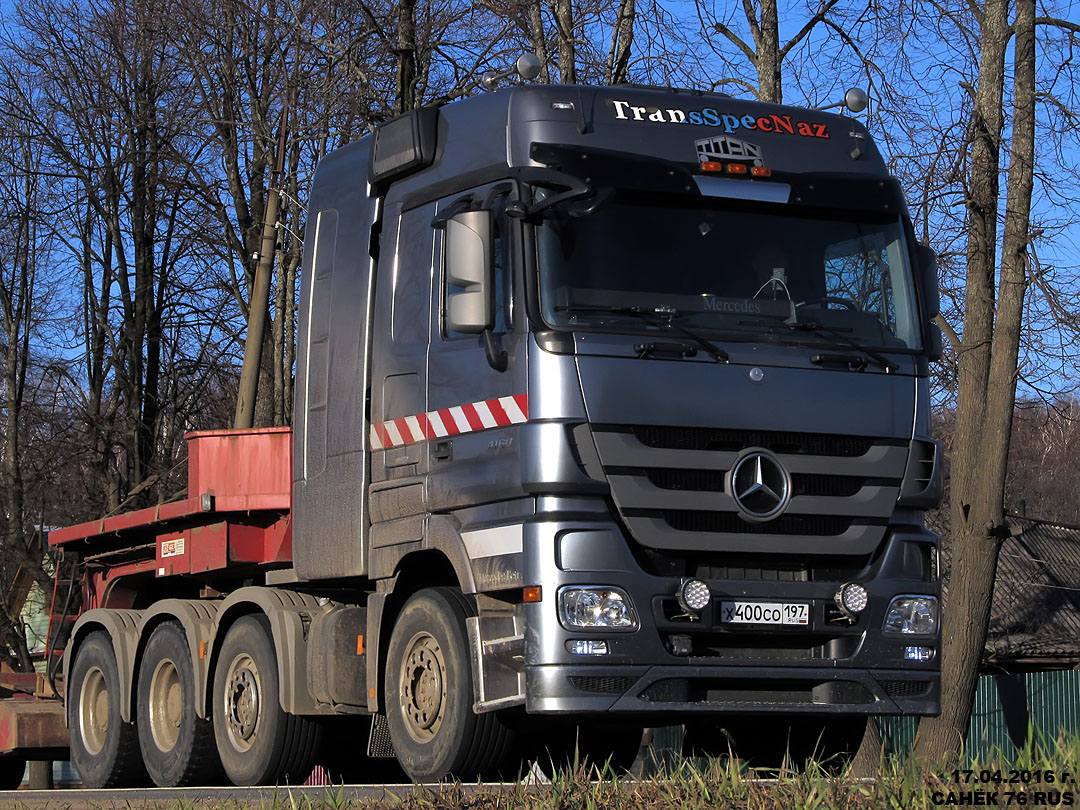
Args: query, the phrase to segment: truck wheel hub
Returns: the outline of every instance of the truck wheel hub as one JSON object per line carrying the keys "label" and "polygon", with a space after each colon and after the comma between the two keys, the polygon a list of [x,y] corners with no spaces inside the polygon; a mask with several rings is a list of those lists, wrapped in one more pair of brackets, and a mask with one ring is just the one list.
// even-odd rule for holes
{"label": "truck wheel hub", "polygon": [[151,732],[155,743],[160,750],[169,751],[174,748],[179,738],[183,712],[183,692],[179,674],[175,665],[171,660],[165,659],[160,662],[151,678],[149,711]]}
{"label": "truck wheel hub", "polygon": [[446,695],[443,654],[436,640],[426,633],[417,635],[410,643],[402,674],[403,705],[410,732],[416,738],[425,741],[435,735],[441,722]]}
{"label": "truck wheel hub", "polygon": [[94,667],[86,675],[83,682],[80,698],[80,728],[83,744],[88,753],[95,755],[101,752],[104,747],[108,732],[109,698],[108,689],[104,674],[100,668]]}
{"label": "truck wheel hub", "polygon": [[235,661],[229,683],[227,695],[229,725],[232,736],[241,741],[247,742],[254,736],[260,712],[260,698],[258,677],[253,668],[254,664],[248,658],[246,664],[238,665]]}

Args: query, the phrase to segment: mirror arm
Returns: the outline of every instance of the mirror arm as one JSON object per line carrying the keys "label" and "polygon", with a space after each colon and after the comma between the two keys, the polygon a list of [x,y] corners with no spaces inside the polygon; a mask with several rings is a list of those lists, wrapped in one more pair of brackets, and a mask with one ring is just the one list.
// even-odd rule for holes
{"label": "mirror arm", "polygon": [[495,343],[491,327],[484,329],[482,334],[484,342],[486,357],[489,364],[493,369],[499,372],[505,372],[508,366],[508,352],[504,349],[498,349],[495,345]]}

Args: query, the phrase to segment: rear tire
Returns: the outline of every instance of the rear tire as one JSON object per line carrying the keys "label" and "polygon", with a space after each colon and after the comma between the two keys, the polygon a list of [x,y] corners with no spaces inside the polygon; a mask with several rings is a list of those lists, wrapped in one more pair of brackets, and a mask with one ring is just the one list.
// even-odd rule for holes
{"label": "rear tire", "polygon": [[146,768],[153,782],[160,787],[173,787],[220,782],[221,764],[217,752],[212,722],[198,717],[195,710],[194,674],[189,646],[183,629],[176,622],[166,622],[155,629],[144,651],[138,678],[138,712],[137,719],[140,747]]}
{"label": "rear tire", "polygon": [[310,775],[321,741],[321,727],[314,719],[286,713],[281,707],[276,655],[267,619],[261,615],[249,615],[238,619],[228,630],[215,666],[213,700],[213,728],[220,760],[229,779],[237,786],[285,784],[301,785]]}
{"label": "rear tire", "polygon": [[421,590],[410,598],[395,621],[389,644],[385,681],[388,725],[397,758],[406,774],[416,782],[435,781],[451,775],[467,781],[495,771],[511,752],[512,733],[495,712],[476,714],[473,710],[473,683],[465,621],[475,610],[471,601],[456,589],[441,587]]}
{"label": "rear tire", "polygon": [[136,724],[123,722],[121,716],[120,679],[112,645],[105,631],[96,631],[89,634],[78,647],[67,687],[68,702],[67,706],[71,759],[86,786],[94,789],[143,785],[149,780],[140,755]]}

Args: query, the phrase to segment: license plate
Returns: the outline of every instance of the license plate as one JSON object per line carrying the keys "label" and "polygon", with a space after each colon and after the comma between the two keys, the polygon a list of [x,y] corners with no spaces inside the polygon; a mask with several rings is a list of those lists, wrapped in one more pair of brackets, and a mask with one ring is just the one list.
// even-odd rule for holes
{"label": "license plate", "polygon": [[721,606],[721,623],[732,623],[808,626],[809,622],[809,605],[804,603],[749,602],[739,601],[722,601]]}

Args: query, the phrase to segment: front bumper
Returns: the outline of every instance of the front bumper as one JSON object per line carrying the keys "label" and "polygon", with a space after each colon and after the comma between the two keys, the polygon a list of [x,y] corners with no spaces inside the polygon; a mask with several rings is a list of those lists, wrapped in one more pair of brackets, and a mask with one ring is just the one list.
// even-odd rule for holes
{"label": "front bumper", "polygon": [[843,669],[833,668],[784,666],[780,667],[699,665],[689,662],[679,665],[634,666],[542,665],[526,667],[526,711],[538,714],[591,713],[699,715],[703,712],[760,714],[767,713],[865,715],[937,715],[940,710],[940,673],[932,671]]}

